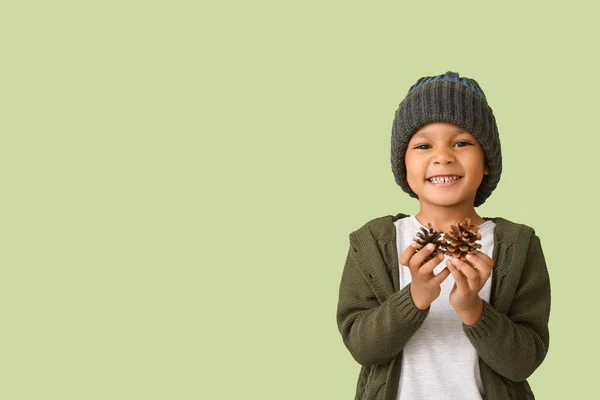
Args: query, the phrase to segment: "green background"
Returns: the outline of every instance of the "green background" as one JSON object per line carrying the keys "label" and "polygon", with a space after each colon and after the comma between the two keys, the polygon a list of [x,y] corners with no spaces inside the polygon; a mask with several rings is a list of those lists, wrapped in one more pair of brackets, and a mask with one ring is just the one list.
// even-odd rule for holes
{"label": "green background", "polygon": [[395,184],[390,165],[391,122],[397,105],[417,78],[453,70],[480,82],[497,117],[504,161],[502,178],[494,194],[476,211],[483,216],[499,216],[534,227],[542,242],[552,282],[551,341],[547,358],[529,380],[539,399],[587,398],[598,390],[593,368],[598,359],[596,311],[598,276],[594,237],[597,226],[598,97],[597,12],[586,2],[519,2],[488,5],[483,2],[398,2],[308,1],[202,2],[164,1],[40,2],[4,4],[0,13],[1,73],[2,264],[0,279],[0,399],[352,399],[359,369],[342,342],[335,320],[339,282],[348,246],[348,234],[373,218],[389,214],[418,212],[418,204]]}

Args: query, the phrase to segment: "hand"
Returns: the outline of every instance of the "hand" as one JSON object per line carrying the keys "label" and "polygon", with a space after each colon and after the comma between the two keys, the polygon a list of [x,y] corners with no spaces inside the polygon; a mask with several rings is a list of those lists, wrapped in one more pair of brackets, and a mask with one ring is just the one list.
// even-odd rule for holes
{"label": "hand", "polygon": [[467,261],[463,261],[457,258],[453,258],[445,263],[454,277],[455,283],[452,289],[448,300],[463,322],[467,325],[473,325],[479,318],[483,308],[482,300],[479,296],[480,291],[490,277],[492,269],[494,266],[494,260],[481,251],[477,251],[467,257]]}
{"label": "hand", "polygon": [[415,254],[416,246],[414,242],[404,250],[399,258],[401,264],[408,267],[410,271],[412,280],[410,284],[410,291],[413,301],[417,307],[422,310],[427,309],[434,300],[440,295],[441,291],[440,284],[450,275],[450,271],[447,267],[437,275],[433,275],[434,268],[441,263],[444,257],[443,255],[434,258],[423,264],[423,261],[433,252],[434,244],[429,244],[425,247]]}

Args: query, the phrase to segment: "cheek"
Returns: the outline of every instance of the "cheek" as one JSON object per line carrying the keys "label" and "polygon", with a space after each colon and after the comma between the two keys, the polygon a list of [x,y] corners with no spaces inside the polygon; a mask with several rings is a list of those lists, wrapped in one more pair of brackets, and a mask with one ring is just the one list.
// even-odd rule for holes
{"label": "cheek", "polygon": [[413,154],[409,155],[405,155],[405,166],[407,170],[407,172],[413,174],[420,173],[423,167],[423,162],[425,161],[421,159]]}
{"label": "cheek", "polygon": [[413,155],[411,156],[405,157],[405,164],[407,171],[411,171],[413,174],[416,173],[421,172],[424,166],[424,160],[418,158]]}
{"label": "cheek", "polygon": [[413,190],[417,190],[417,189],[423,182],[423,172],[418,164],[414,162],[414,159],[407,158],[409,159],[405,159],[406,173],[406,179],[409,185]]}

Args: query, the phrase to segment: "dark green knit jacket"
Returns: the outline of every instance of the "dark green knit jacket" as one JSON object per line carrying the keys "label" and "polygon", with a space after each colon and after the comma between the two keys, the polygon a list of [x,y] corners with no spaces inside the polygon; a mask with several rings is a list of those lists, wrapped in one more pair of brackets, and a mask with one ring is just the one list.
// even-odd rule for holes
{"label": "dark green knit jacket", "polygon": [[[473,326],[463,325],[463,330],[478,353],[481,376],[486,400],[535,399],[527,380],[545,358],[549,348],[550,281],[540,240],[533,228],[498,217],[484,218],[495,222],[493,255],[492,290],[489,303],[484,301],[483,314]],[[403,347],[427,317],[429,310],[420,310],[415,305],[410,294],[410,284],[399,290],[399,255],[403,249],[397,249],[394,220],[410,216],[402,213],[373,219],[349,235],[350,244],[340,283],[337,311],[337,325],[345,345],[355,360],[362,365],[357,383],[355,400],[394,400],[398,390]]]}

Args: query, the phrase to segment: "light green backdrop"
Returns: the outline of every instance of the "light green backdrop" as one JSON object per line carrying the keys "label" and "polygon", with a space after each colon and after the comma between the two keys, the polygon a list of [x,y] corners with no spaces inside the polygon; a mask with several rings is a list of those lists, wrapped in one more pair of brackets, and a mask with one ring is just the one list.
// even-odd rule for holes
{"label": "light green backdrop", "polygon": [[533,226],[542,241],[552,282],[551,343],[547,359],[529,380],[539,399],[589,398],[596,391],[598,270],[596,257],[598,140],[599,62],[595,51],[599,29],[591,2],[524,2],[489,6],[481,2],[297,2],[37,1],[3,5],[0,13],[1,71],[2,262],[0,280],[0,399],[145,399],[353,399],[359,366],[345,349],[335,322],[338,288],[348,244],[348,234],[372,218],[400,212],[416,213],[419,205],[395,184],[389,163],[392,114],[410,86],[421,76],[453,71],[479,80],[497,117],[505,166],[498,189],[478,211],[482,216],[500,216]]}

